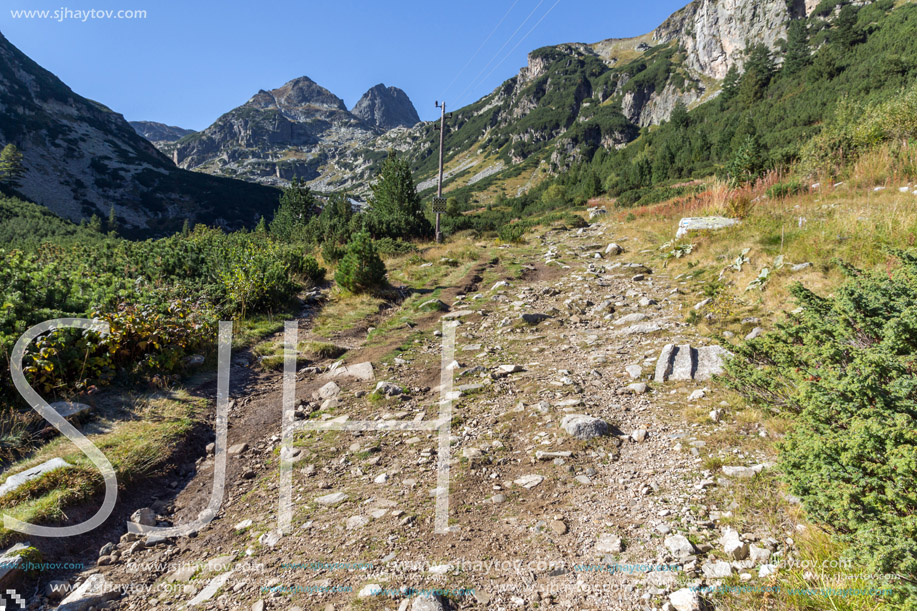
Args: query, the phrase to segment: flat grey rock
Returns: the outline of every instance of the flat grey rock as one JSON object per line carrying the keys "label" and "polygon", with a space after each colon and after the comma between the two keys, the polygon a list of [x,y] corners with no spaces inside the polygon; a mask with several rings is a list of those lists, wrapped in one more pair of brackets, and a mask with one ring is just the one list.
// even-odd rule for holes
{"label": "flat grey rock", "polygon": [[97,573],[89,576],[87,580],[67,596],[56,609],[60,611],[83,611],[92,606],[97,606],[107,601],[119,598],[119,593],[116,586],[107,582],[103,575]]}
{"label": "flat grey rock", "polygon": [[515,480],[514,479],[514,483],[519,486],[529,489],[533,488],[538,485],[544,480],[543,476],[535,474],[528,474],[530,475],[525,475]]}
{"label": "flat grey rock", "polygon": [[39,465],[8,477],[3,485],[0,485],[0,497],[16,489],[27,482],[38,478],[48,472],[58,469],[73,466],[60,458],[53,458]]}
{"label": "flat grey rock", "polygon": [[316,503],[326,506],[330,506],[338,504],[344,501],[348,498],[347,494],[342,492],[338,492],[318,497],[314,499]]}
{"label": "flat grey rock", "polygon": [[458,310],[444,315],[440,318],[443,320],[450,320],[474,314],[476,312],[472,310]]}
{"label": "flat grey rock", "polygon": [[721,346],[709,346],[694,348],[687,344],[681,345],[667,344],[662,350],[657,361],[654,377],[655,382],[696,380],[701,381],[709,380],[712,376],[722,374],[724,361],[731,353]]}
{"label": "flat grey rock", "polygon": [[675,236],[679,238],[692,231],[713,230],[719,230],[737,225],[740,221],[736,219],[719,216],[711,216],[707,217],[690,217],[682,218],[679,222],[678,229]]}
{"label": "flat grey rock", "polygon": [[50,404],[50,407],[54,408],[63,418],[70,418],[82,415],[91,412],[93,408],[90,406],[82,403],[62,401],[58,401]]}
{"label": "flat grey rock", "polygon": [[350,377],[365,381],[370,381],[374,379],[374,371],[371,362],[364,362],[351,365],[337,367],[334,371],[329,371],[328,376],[333,378],[338,377]]}

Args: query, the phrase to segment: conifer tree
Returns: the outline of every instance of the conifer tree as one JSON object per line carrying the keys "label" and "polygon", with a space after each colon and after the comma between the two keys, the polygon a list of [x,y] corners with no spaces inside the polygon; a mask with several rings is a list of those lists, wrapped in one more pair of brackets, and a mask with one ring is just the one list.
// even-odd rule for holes
{"label": "conifer tree", "polygon": [[23,156],[19,149],[14,144],[10,143],[5,146],[0,153],[0,183],[11,188],[18,188],[25,173],[25,169],[22,162]]}
{"label": "conifer tree", "polygon": [[806,24],[801,20],[795,20],[790,23],[788,30],[786,52],[782,69],[787,74],[794,74],[798,72],[808,64],[810,59],[810,52],[808,42],[808,30]]}

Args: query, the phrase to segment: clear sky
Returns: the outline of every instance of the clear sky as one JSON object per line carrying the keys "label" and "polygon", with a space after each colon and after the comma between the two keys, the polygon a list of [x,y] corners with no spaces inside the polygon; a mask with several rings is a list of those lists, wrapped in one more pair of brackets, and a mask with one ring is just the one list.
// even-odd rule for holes
{"label": "clear sky", "polygon": [[[650,31],[688,0],[471,0],[455,2],[421,2],[413,0],[362,1],[346,0],[247,2],[236,0],[5,0],[0,11],[0,31],[9,41],[80,94],[107,105],[130,120],[151,120],[202,130],[223,113],[243,103],[260,89],[272,89],[298,76],[308,76],[352,106],[367,89],[380,82],[405,89],[423,120],[439,116],[433,100],[444,99],[453,110],[484,96],[526,64],[526,53],[538,47],[566,42],[595,42],[606,38],[635,36]],[[74,11],[99,10],[146,10],[146,19],[73,19]],[[64,10],[65,20],[13,18],[12,10]]]}

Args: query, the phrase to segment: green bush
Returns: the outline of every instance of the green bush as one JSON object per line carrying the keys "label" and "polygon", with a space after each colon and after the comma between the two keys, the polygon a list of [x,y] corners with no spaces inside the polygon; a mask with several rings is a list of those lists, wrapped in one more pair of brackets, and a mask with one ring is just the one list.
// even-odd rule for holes
{"label": "green bush", "polygon": [[385,237],[375,241],[377,251],[381,254],[388,255],[399,255],[417,252],[417,247],[410,243],[399,239],[393,239],[389,237]]}
{"label": "green bush", "polygon": [[747,135],[739,144],[725,169],[726,179],[734,186],[752,182],[764,174],[767,168],[768,162],[766,152],[757,137],[753,135]]}
{"label": "green bush", "polygon": [[340,261],[343,257],[345,253],[345,249],[332,241],[327,241],[322,244],[322,257],[326,262],[333,263]]}
{"label": "green bush", "polygon": [[341,261],[335,274],[335,279],[339,285],[353,292],[364,292],[380,286],[384,283],[386,271],[385,265],[379,257],[374,244],[368,232],[360,232],[354,236],[353,240],[348,244],[346,253]]}
{"label": "green bush", "polygon": [[317,261],[313,256],[309,255],[302,258],[302,266],[299,271],[311,286],[317,286],[322,284],[325,280],[326,271]]}
{"label": "green bush", "polygon": [[524,242],[524,234],[529,228],[527,223],[521,221],[505,225],[499,229],[498,234],[501,241],[505,243],[520,243]]}
{"label": "green bush", "polygon": [[[830,298],[823,298],[797,284],[791,290],[801,308],[776,326],[775,330],[736,348],[737,357],[726,365],[725,383],[752,401],[796,417],[795,425],[780,444],[780,463],[792,493],[800,497],[810,516],[825,524],[850,544],[849,553],[865,559],[873,572],[899,574],[912,584],[917,577],[917,375],[917,252],[896,253],[903,264],[892,272],[865,273],[842,265],[850,278]],[[901,595],[909,595],[911,604],[917,603],[917,590],[913,586]]]}
{"label": "green bush", "polygon": [[767,196],[772,199],[780,199],[806,192],[808,188],[805,184],[797,180],[789,180],[783,182],[777,183],[769,187],[766,192]]}

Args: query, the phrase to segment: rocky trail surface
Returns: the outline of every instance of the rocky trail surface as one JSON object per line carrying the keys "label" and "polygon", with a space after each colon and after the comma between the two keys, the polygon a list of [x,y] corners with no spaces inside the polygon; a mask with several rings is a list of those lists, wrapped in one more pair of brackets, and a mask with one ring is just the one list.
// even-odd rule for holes
{"label": "rocky trail surface", "polygon": [[[70,594],[45,589],[32,600],[33,607],[71,609],[493,609],[699,609],[705,604],[689,586],[714,585],[733,574],[753,583],[765,578],[793,541],[774,531],[738,532],[721,523],[731,512],[710,496],[766,468],[766,459],[727,446],[723,463],[704,469],[705,445],[729,410],[708,375],[719,370],[720,352],[683,320],[693,298],[683,284],[639,263],[641,254],[615,245],[610,227],[600,222],[580,230],[548,231],[525,263],[523,276],[482,287],[483,261],[464,281],[440,295],[448,308],[392,332],[382,345],[365,343],[347,353],[346,364],[304,367],[296,375],[296,420],[312,422],[397,421],[428,422],[438,417],[443,354],[441,319],[459,321],[455,334],[453,403],[446,458],[436,430],[300,431],[293,444],[292,533],[280,535],[281,373],[252,375],[246,355],[234,359],[232,378],[247,381],[232,386],[225,498],[214,520],[194,536],[169,539],[128,534],[105,543],[94,566],[69,577]],[[211,446],[169,491],[150,490],[150,506],[134,515],[139,523],[167,525],[190,522],[205,508],[213,485],[214,458]],[[437,466],[450,463],[449,533],[433,532]],[[704,422],[688,419],[685,406],[703,406]],[[309,336],[309,320],[300,321],[300,337]]]}

